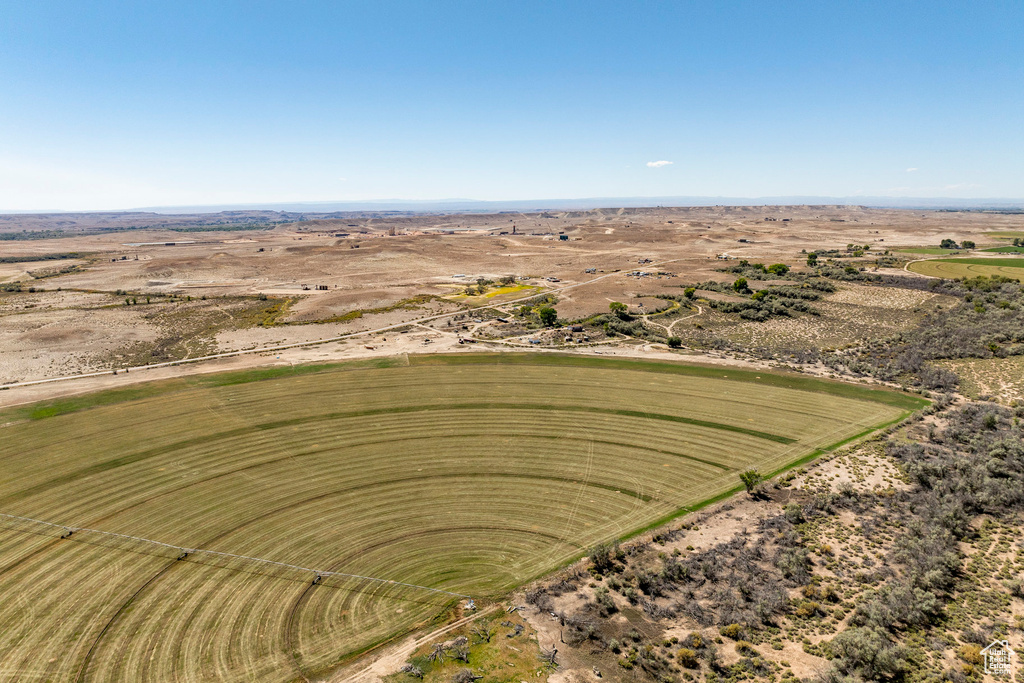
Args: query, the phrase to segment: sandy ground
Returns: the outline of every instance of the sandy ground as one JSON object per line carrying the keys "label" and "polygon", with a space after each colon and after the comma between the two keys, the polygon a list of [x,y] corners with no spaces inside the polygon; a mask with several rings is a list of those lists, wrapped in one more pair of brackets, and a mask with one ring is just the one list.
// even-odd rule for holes
{"label": "sandy ground", "polygon": [[353,339],[269,352],[254,353],[207,361],[141,369],[114,374],[109,372],[0,390],[0,408],[125,386],[142,382],[200,374],[264,367],[295,365],[314,362],[356,360],[417,354],[495,352],[573,353],[607,357],[625,357],[680,361],[765,369],[770,367],[769,363],[742,359],[719,353],[701,354],[673,351],[662,345],[652,344],[617,343],[613,345],[588,345],[567,349],[540,349],[521,344],[509,344],[481,342],[473,345],[459,345],[457,335],[443,334],[424,328],[417,328],[406,334],[384,332]]}
{"label": "sandy ground", "polygon": [[[756,527],[760,520],[781,514],[786,504],[800,498],[806,490],[836,490],[844,484],[865,492],[876,488],[905,487],[902,477],[891,461],[867,448],[851,444],[836,453],[797,470],[787,489],[769,489],[770,500],[755,500],[743,493],[673,522],[668,526],[694,525],[674,540],[657,546],[659,551],[671,554],[676,549],[687,552],[706,550]],[[583,649],[561,647],[559,669],[548,678],[548,683],[598,683],[603,677],[597,676]],[[785,641],[783,650],[762,649],[761,656],[777,662],[788,661],[795,675],[803,679],[813,678],[827,667],[827,661],[804,651],[800,642]],[[537,632],[541,645],[558,645],[561,628],[559,618],[525,605],[522,613]],[[716,636],[715,629],[703,629],[680,618],[680,623],[666,630],[663,637],[683,637],[695,630]],[[572,612],[582,604],[582,592],[556,598],[556,605],[561,611]],[[730,648],[721,648],[720,653],[725,664],[733,664],[740,657]],[[586,569],[587,559],[558,573],[569,575]],[[660,530],[655,530],[636,539],[633,543],[647,543]],[[513,597],[516,604],[525,604],[521,590]],[[851,523],[850,513],[846,513],[845,523]]]}
{"label": "sandy ground", "polygon": [[[116,310],[123,292],[200,300],[214,312],[225,298],[268,296],[289,300],[281,322],[297,323],[266,328],[225,324],[209,333],[208,346],[222,352],[279,344],[309,342],[412,320],[461,305],[433,302],[350,318],[345,322],[319,322],[357,312],[386,309],[418,297],[457,293],[480,277],[495,279],[508,275],[532,278],[519,281],[557,292],[559,317],[570,320],[606,311],[612,301],[625,302],[636,312],[662,306],[657,294],[679,295],[680,285],[709,279],[728,281],[717,255],[802,267],[806,251],[870,244],[872,253],[899,246],[928,245],[945,237],[974,239],[981,245],[1001,243],[986,233],[1022,228],[1024,216],[800,206],[632,209],[480,215],[368,216],[285,224],[270,230],[184,233],[153,229],[0,243],[0,256],[19,258],[76,252],[80,259],[0,263],[0,384],[117,368],[116,358],[130,355],[125,349],[175,337],[180,332],[142,307]],[[803,319],[750,325],[737,331],[739,341],[768,344],[780,336],[827,344],[843,330]],[[90,217],[22,217],[1,217],[0,229],[72,229]],[[891,291],[871,302],[873,319],[886,324],[880,310],[919,305],[909,301],[889,301]],[[865,306],[855,289],[843,290],[831,298],[834,305]],[[126,217],[94,216],[90,225],[110,226]],[[47,290],[41,298],[26,291],[30,287]],[[1,291],[17,281],[22,292]],[[107,297],[106,307],[94,300]],[[54,274],[72,265],[72,272]]]}

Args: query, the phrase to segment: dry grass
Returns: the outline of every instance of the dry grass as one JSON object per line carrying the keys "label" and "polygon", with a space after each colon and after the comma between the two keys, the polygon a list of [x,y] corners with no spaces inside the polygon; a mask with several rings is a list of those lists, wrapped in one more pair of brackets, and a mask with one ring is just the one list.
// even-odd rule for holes
{"label": "dry grass", "polygon": [[941,364],[954,371],[960,378],[961,382],[960,391],[970,398],[997,397],[1001,402],[1008,403],[1024,400],[1024,357],[1016,356],[1007,358],[969,359],[942,362]]}

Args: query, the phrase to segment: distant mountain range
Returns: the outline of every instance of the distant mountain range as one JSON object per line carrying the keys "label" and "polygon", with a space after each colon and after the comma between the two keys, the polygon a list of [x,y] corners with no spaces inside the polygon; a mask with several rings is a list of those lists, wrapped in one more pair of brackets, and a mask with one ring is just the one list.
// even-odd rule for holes
{"label": "distant mountain range", "polygon": [[376,212],[457,213],[491,213],[507,211],[522,212],[553,210],[585,210],[601,208],[715,206],[854,205],[875,208],[918,209],[934,210],[941,209],[961,210],[965,209],[1024,210],[1024,199],[996,198],[936,198],[861,196],[832,197],[795,195],[762,197],[687,196],[615,197],[483,201],[470,199],[410,200],[395,199],[356,201],[279,202],[141,207],[124,210],[88,211],[0,211],[0,215],[116,214],[153,213],[166,215],[201,214],[243,211],[268,211],[298,213]]}
{"label": "distant mountain range", "polygon": [[282,202],[221,205],[146,207],[133,210],[170,214],[179,213],[205,213],[238,210],[269,210],[295,212],[400,211],[460,213],[465,212],[533,211],[548,210],[582,210],[599,208],[677,206],[840,205],[857,205],[878,208],[931,209],[1024,209],[1024,199],[990,198],[927,198],[852,196],[840,197],[810,196],[736,197],[710,196],[662,196],[658,197],[600,197],[588,198],[485,201],[468,199],[416,200],[395,199],[366,201]]}

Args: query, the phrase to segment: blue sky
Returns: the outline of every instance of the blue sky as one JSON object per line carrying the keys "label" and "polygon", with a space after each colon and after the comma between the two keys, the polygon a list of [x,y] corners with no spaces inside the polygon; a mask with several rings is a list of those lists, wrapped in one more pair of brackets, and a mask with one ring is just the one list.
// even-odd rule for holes
{"label": "blue sky", "polygon": [[0,3],[0,210],[113,209],[157,205],[339,200],[472,198],[485,200],[625,196],[883,195],[927,197],[1024,197],[1024,2],[777,1],[627,2],[436,1],[428,2],[48,2]]}

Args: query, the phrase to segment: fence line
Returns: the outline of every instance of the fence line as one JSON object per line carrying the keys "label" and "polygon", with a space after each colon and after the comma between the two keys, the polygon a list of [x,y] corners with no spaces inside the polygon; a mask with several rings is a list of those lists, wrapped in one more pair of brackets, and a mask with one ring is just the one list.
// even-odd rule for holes
{"label": "fence line", "polygon": [[150,539],[112,532],[65,525],[0,512],[0,518],[29,522],[63,530],[62,538],[68,538],[75,533],[85,532],[146,543],[174,550],[179,553],[178,559],[183,560],[190,555],[201,554],[254,562],[313,574],[313,585],[319,584],[325,578],[337,576],[417,589],[471,600],[470,596],[445,590],[392,580],[339,572],[320,570],[272,560],[217,551],[180,546]]}

